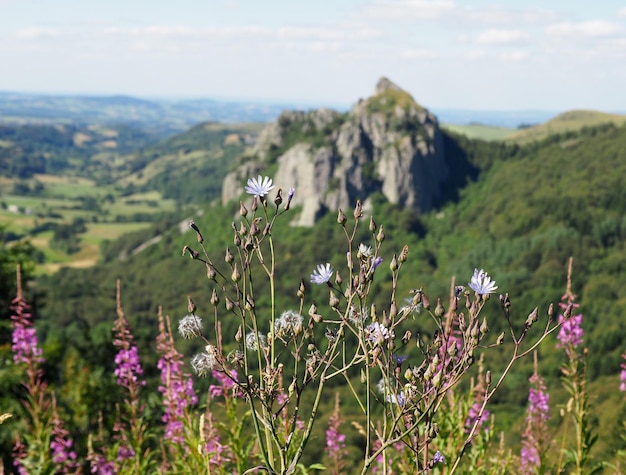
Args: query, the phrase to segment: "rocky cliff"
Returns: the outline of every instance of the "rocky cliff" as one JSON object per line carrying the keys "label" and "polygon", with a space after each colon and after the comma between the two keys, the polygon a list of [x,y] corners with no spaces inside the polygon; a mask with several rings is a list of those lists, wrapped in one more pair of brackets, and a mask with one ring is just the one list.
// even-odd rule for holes
{"label": "rocky cliff", "polygon": [[222,193],[223,203],[240,197],[246,179],[259,174],[271,176],[277,185],[285,188],[294,187],[296,191],[292,206],[301,206],[301,212],[293,224],[311,226],[326,211],[352,207],[357,199],[365,201],[372,193],[381,192],[389,201],[412,209],[418,213],[430,210],[439,196],[441,186],[450,173],[446,161],[442,135],[435,116],[415,102],[411,96],[386,78],[381,78],[376,86],[374,95],[357,103],[348,113],[343,114],[327,109],[283,112],[277,120],[264,129],[253,148],[241,158],[238,168],[224,179]]}

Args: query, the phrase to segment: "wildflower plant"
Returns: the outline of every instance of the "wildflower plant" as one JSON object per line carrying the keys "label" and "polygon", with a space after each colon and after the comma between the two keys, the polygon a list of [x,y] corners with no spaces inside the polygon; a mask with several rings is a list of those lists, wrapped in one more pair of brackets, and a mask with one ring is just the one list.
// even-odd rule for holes
{"label": "wildflower plant", "polygon": [[[512,315],[509,295],[500,296],[500,305],[509,330],[496,337],[490,337],[488,323],[481,313],[498,287],[486,271],[476,269],[468,284],[469,290],[452,284],[447,310],[439,298],[433,308],[424,289],[414,288],[408,302],[399,293],[400,270],[410,256],[407,245],[393,255],[384,250],[385,230],[369,217],[369,243],[356,239],[364,222],[361,202],[357,201],[351,222],[340,209],[336,218],[346,240],[345,262],[311,263],[310,283],[328,287],[328,305],[319,305],[308,296],[305,280],[290,290],[297,298],[290,310],[277,309],[277,258],[273,231],[276,220],[288,212],[295,190],[290,189],[285,203],[280,188],[272,201],[267,194],[275,187],[271,178],[249,179],[245,191],[253,196],[249,208],[240,201],[240,221],[232,223],[233,245],[226,250],[220,266],[207,253],[201,231],[193,221],[189,224],[195,232],[201,251],[185,246],[182,253],[203,264],[212,287],[213,331],[206,331],[195,315],[195,305],[190,305],[190,315],[179,326],[182,336],[204,339],[204,350],[192,357],[192,365],[199,376],[212,376],[230,386],[229,405],[247,405],[247,411],[232,410],[231,429],[249,423],[255,436],[252,450],[231,450],[232,464],[224,464],[224,472],[236,466],[243,473],[261,470],[271,474],[292,474],[306,469],[300,462],[311,435],[328,382],[334,378],[344,382],[361,413],[364,423],[356,425],[363,439],[361,474],[375,469],[386,474],[393,469],[408,473],[426,473],[445,463],[450,474],[461,468],[461,460],[486,425],[488,404],[517,360],[533,352],[550,333],[561,327],[550,310],[542,332],[531,341],[526,341],[530,327],[540,318],[536,307],[521,326]],[[447,397],[468,374],[483,351],[502,344],[511,345],[509,362],[495,381],[487,369],[479,389],[472,393],[471,418],[464,414],[460,424],[465,426],[458,444],[450,446],[438,437],[438,424]],[[377,268],[387,261],[391,275],[391,291],[383,300],[373,301],[372,294]],[[235,317],[240,324],[233,340],[222,341],[220,319]],[[256,294],[259,275],[268,280],[269,301]],[[410,345],[418,348],[419,356],[406,361],[401,352]],[[233,448],[242,431],[224,428]],[[432,338],[425,337],[418,329],[434,324],[436,331]]]}
{"label": "wildflower plant", "polygon": [[[593,431],[589,423],[589,408],[588,393],[586,388],[587,352],[585,347],[581,353],[576,349],[583,341],[582,314],[572,315],[579,305],[576,301],[577,296],[572,292],[572,277],[573,258],[570,257],[568,267],[566,291],[558,305],[563,310],[558,320],[564,324],[559,331],[557,347],[563,348],[568,359],[561,367],[561,379],[564,387],[569,395],[569,399],[562,413],[567,415],[574,428],[574,442],[573,447],[567,446],[564,439],[563,457],[559,461],[559,471],[563,462],[574,473],[578,474],[587,473],[596,473],[602,470],[602,463],[589,469],[589,454],[598,437]],[[565,428],[564,437],[570,431]]]}

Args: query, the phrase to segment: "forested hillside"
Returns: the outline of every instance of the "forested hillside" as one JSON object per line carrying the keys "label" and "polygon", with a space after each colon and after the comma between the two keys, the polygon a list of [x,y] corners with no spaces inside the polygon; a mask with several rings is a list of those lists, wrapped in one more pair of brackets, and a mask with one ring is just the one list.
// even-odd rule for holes
{"label": "forested hillside", "polygon": [[[512,311],[520,326],[536,305],[543,319],[549,303],[558,301],[564,292],[568,257],[574,257],[573,287],[584,315],[584,341],[589,350],[589,375],[597,402],[607,408],[599,423],[604,436],[597,449],[601,451],[620,444],[616,430],[619,409],[608,385],[594,385],[593,381],[616,383],[626,332],[622,324],[626,303],[622,290],[626,263],[626,202],[623,189],[626,184],[626,127],[607,125],[554,136],[526,146],[477,141],[446,134],[445,140],[454,173],[446,184],[446,194],[436,210],[420,216],[386,202],[382,195],[374,196],[373,218],[385,228],[384,262],[377,274],[373,300],[385,298],[392,283],[387,265],[406,243],[410,248],[399,285],[400,295],[409,296],[410,289],[422,288],[432,301],[447,299],[452,275],[460,285],[467,283],[475,267],[487,269],[499,286],[498,292],[508,293],[513,303]],[[222,207],[206,202],[188,214],[172,218],[106,245],[103,263],[89,269],[63,269],[53,276],[40,278],[32,289],[37,308],[37,327],[43,339],[52,382],[65,387],[81,368],[88,369],[81,398],[93,408],[107,409],[107,395],[90,390],[112,367],[111,329],[115,315],[115,281],[121,279],[124,307],[135,334],[149,377],[156,361],[153,348],[159,306],[176,321],[187,313],[187,296],[192,296],[201,315],[211,314],[211,288],[204,265],[182,252],[185,245],[199,251],[195,234],[180,222],[193,219],[204,236],[204,243],[217,267],[226,272],[224,253],[233,244],[233,223],[238,221],[239,203]],[[279,263],[277,275],[277,307],[287,309],[297,304],[296,291],[318,264],[327,262],[338,268],[345,265],[345,237],[333,210],[312,228],[292,227],[287,220],[280,220],[273,231]],[[502,410],[493,409],[501,429],[520,423],[526,399],[531,360],[525,361],[501,389],[497,401]],[[539,353],[547,380],[557,380],[561,355],[552,337]],[[198,175],[174,173],[173,182],[159,185],[176,193],[196,192]],[[324,289],[312,288],[307,295],[307,304],[326,301],[328,294]],[[410,324],[413,332],[431,333],[431,324],[418,316]],[[505,326],[494,305],[489,316],[494,336]],[[237,329],[237,321],[222,320],[222,332],[231,340]],[[181,340],[176,345],[187,355],[193,354],[194,344]],[[210,175],[200,187],[219,187]],[[143,249],[142,245],[157,236],[161,239]],[[562,403],[565,397],[556,390],[555,400]],[[288,190],[291,183],[276,183],[277,187]],[[257,295],[269,290],[259,283]],[[172,151],[181,149],[172,141]],[[368,235],[364,224],[362,240]],[[390,303],[379,301],[380,309]],[[192,133],[202,135],[202,127]]]}

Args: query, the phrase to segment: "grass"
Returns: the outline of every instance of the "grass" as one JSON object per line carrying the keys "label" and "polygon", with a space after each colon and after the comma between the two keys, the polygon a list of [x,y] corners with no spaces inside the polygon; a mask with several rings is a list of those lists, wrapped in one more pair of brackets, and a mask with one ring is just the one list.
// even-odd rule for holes
{"label": "grass", "polygon": [[441,127],[446,130],[459,134],[464,135],[472,139],[479,139],[489,141],[496,141],[505,140],[515,133],[515,129],[508,128],[504,127],[492,126],[481,124],[469,124],[465,125],[453,124],[441,124]]}
{"label": "grass", "polygon": [[585,127],[595,126],[607,123],[612,123],[619,125],[626,123],[626,115],[611,114],[597,111],[583,110],[576,110],[563,113],[544,123],[524,129],[513,134],[507,139],[520,144],[543,140],[550,135],[560,133],[579,130]]}

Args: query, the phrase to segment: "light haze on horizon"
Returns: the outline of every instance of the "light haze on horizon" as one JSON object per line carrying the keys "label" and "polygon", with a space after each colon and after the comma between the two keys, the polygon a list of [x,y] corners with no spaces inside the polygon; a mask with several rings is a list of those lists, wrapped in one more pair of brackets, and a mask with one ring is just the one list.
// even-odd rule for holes
{"label": "light haze on horizon", "polygon": [[487,110],[556,110],[589,109],[626,112],[626,2],[607,0],[597,2],[521,0],[496,1],[466,0],[320,0],[315,2],[220,0],[166,2],[161,0],[89,2],[74,0],[0,0],[0,91],[103,95],[122,94],[140,97],[198,97],[292,103],[349,104],[372,93],[378,78],[385,75],[412,95],[424,107]]}

